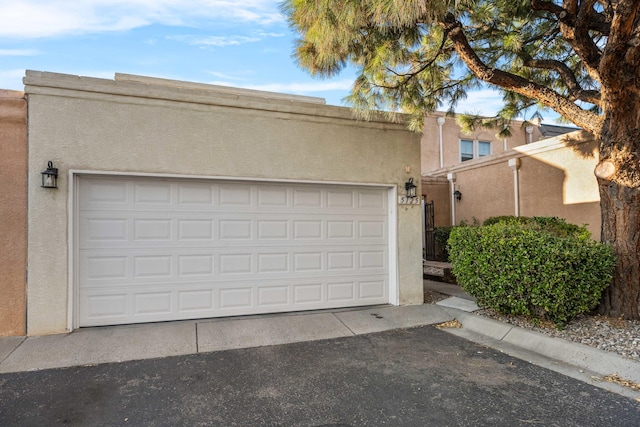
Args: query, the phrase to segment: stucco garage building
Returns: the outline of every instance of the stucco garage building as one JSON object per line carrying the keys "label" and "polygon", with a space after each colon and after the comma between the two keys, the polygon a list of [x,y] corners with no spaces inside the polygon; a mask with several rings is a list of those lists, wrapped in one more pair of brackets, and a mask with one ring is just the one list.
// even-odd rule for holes
{"label": "stucco garage building", "polygon": [[[82,326],[122,324],[380,304],[422,304],[422,246],[420,205],[398,205],[406,180],[420,181],[420,136],[382,118],[367,122],[353,120],[350,109],[325,105],[312,98],[286,96],[124,75],[108,80],[28,71],[24,81],[28,105],[28,247],[27,334],[32,335],[64,332]],[[50,160],[59,170],[58,189],[42,189],[40,173]]]}

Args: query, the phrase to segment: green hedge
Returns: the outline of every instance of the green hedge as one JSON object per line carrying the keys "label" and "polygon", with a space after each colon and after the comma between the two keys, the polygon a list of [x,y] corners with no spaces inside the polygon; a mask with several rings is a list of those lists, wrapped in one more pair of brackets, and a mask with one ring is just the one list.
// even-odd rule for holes
{"label": "green hedge", "polygon": [[507,224],[519,224],[537,230],[549,232],[559,237],[563,237],[574,236],[583,239],[591,239],[591,233],[583,226],[567,223],[565,219],[556,217],[526,217],[504,216],[488,217],[483,223],[484,226],[500,223]]}
{"label": "green hedge", "polygon": [[449,256],[457,280],[464,290],[476,298],[480,307],[491,308],[506,314],[524,315],[539,319],[549,319],[561,328],[575,315],[586,312],[594,308],[600,300],[602,292],[611,282],[615,261],[612,249],[608,246],[591,240],[585,227],[574,226],[556,218],[546,219],[539,218],[523,220],[502,219],[492,224],[478,227],[455,227],[451,232],[448,244]]}

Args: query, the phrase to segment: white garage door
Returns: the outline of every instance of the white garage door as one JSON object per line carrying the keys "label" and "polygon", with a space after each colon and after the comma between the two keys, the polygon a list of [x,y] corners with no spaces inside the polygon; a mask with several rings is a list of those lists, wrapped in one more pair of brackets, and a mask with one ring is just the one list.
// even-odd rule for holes
{"label": "white garage door", "polygon": [[388,198],[386,188],[147,178],[83,176],[80,180],[78,206],[78,276],[79,326],[106,325],[369,305],[389,302],[388,232]]}

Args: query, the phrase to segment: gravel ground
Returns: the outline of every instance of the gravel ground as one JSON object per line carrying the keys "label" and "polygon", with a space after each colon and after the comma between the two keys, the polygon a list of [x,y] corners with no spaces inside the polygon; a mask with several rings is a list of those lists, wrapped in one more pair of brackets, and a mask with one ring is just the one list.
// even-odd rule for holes
{"label": "gravel ground", "polygon": [[[599,349],[616,353],[624,357],[640,362],[640,321],[625,320],[596,315],[585,315],[579,316],[570,322],[563,330],[559,330],[550,322],[537,324],[526,318],[518,316],[503,315],[491,310],[478,310],[475,314],[488,317],[520,327],[529,329],[540,333],[591,346]],[[424,303],[435,303],[450,296],[426,289],[424,296]]]}
{"label": "gravel ground", "polygon": [[625,320],[596,315],[582,315],[573,320],[562,330],[557,330],[552,323],[542,323],[537,325],[528,319],[519,316],[503,315],[490,310],[479,310],[476,314],[509,323],[519,327],[530,329],[537,332],[587,345],[603,350],[614,352],[624,357],[640,362],[640,321]]}

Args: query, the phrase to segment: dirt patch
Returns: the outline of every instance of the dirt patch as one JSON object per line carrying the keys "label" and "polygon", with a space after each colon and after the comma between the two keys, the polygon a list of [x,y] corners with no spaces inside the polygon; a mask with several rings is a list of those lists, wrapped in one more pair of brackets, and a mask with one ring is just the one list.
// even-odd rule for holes
{"label": "dirt patch", "polygon": [[434,304],[439,301],[443,300],[449,297],[449,295],[448,295],[433,291],[424,291],[424,304]]}

